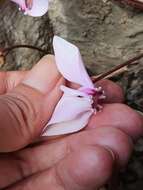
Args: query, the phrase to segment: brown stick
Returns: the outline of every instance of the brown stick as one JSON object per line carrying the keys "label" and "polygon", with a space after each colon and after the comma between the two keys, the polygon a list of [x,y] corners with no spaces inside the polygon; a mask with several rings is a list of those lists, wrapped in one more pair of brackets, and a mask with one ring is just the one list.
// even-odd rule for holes
{"label": "brown stick", "polygon": [[117,66],[116,66],[110,70],[102,74],[98,77],[97,77],[92,80],[94,83],[102,79],[115,72],[116,71],[117,71],[126,66],[128,66],[132,64],[136,61],[141,59],[142,57],[143,59],[143,53],[125,62],[124,63]]}

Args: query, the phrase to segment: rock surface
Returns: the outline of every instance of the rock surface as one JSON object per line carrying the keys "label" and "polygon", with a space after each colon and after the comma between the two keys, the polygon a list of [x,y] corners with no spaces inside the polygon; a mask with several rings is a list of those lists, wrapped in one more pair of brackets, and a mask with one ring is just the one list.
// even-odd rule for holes
{"label": "rock surface", "polygon": [[[17,10],[19,9],[14,5],[16,4],[6,1],[0,1],[0,47],[2,48],[12,46],[18,44],[24,44],[33,45],[41,48],[47,50],[47,52],[50,52],[51,48],[50,43],[51,45],[51,41],[53,34],[52,26],[51,26],[48,15],[43,16],[45,17],[39,18],[34,18],[26,16],[23,16],[23,14]],[[26,49],[17,49],[13,51],[12,51],[8,57],[7,56],[7,61],[5,65],[1,65],[2,70],[9,70],[26,69],[31,68],[31,66],[37,62],[42,55],[38,52],[34,50]]]}
{"label": "rock surface", "polygon": [[143,46],[142,39],[143,41],[143,30],[142,26],[143,22],[143,14],[140,12],[131,8],[130,9],[125,6],[115,3],[118,1],[88,0],[71,0],[73,1],[65,0],[55,0],[51,1],[49,14],[55,33],[71,41],[80,47],[81,52],[88,67],[91,70],[97,73],[105,71],[108,68],[120,63],[128,58],[138,53],[142,50]]}
{"label": "rock surface", "polygon": [[[91,73],[95,74],[103,72],[137,54],[143,51],[143,12],[140,11],[127,6],[120,3],[116,0],[112,1],[104,0],[51,0],[49,13],[41,18],[32,18],[21,14],[13,3],[0,0],[0,46],[1,48],[18,44],[27,44],[36,46],[51,52],[52,37],[55,33],[76,44],[80,49],[85,61],[87,67],[90,72]],[[143,112],[143,64],[142,60],[140,65],[129,68],[128,72],[126,72],[114,78],[117,81],[124,87],[127,101],[128,104],[137,109]],[[130,162],[126,172],[121,175],[121,190],[143,190],[143,156],[140,154],[143,149],[143,140],[141,139],[137,147],[135,153]],[[10,70],[27,69],[32,67],[42,55],[42,54],[37,51],[26,49],[19,49],[10,53],[6,60],[6,64],[0,64],[1,70]]]}

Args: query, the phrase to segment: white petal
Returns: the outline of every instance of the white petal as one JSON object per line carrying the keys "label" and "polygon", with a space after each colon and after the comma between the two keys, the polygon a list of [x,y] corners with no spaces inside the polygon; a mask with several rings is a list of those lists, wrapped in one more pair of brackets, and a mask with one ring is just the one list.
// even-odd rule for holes
{"label": "white petal", "polygon": [[49,125],[62,122],[73,120],[80,115],[81,117],[82,113],[83,113],[93,109],[92,108],[93,100],[87,97],[78,97],[67,95],[69,94],[64,94],[58,103],[53,114],[51,119],[48,124]]}
{"label": "white petal", "polygon": [[55,54],[56,63],[59,70],[64,77],[65,78],[70,81],[78,84],[85,87],[94,88],[94,86],[89,76],[88,75],[83,62],[78,48],[74,45],[57,36],[55,36],[53,41],[53,45]]}
{"label": "white petal", "polygon": [[[76,131],[78,131],[85,127],[88,122],[89,118],[94,111],[92,108],[93,101],[92,98],[88,97],[78,97],[78,93],[77,96],[72,96],[71,93],[69,95],[69,89],[67,88],[63,89],[65,90],[64,94],[58,103],[55,109],[51,119],[47,125],[44,130],[44,136],[51,134],[50,135],[51,135],[56,133],[56,135],[72,133]],[[77,94],[77,90],[75,90],[76,92]],[[79,93],[80,95],[80,90]]]}
{"label": "white petal", "polygon": [[28,10],[26,11],[28,15],[35,17],[43,16],[48,10],[49,2],[49,0],[33,0],[33,5],[31,10]]}
{"label": "white petal", "polygon": [[81,115],[81,116],[76,118],[73,120],[65,122],[63,122],[55,124],[49,126],[47,132],[46,130],[42,136],[52,136],[61,135],[73,133],[78,131],[84,128],[87,124],[89,119],[93,112],[91,111],[93,110],[86,112]]}

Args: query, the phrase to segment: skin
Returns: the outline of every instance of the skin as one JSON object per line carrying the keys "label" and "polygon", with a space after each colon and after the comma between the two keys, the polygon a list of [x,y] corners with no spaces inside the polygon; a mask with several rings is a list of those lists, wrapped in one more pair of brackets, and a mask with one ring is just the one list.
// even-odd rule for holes
{"label": "skin", "polygon": [[100,81],[97,85],[104,87],[107,98],[102,111],[92,116],[86,129],[78,133],[58,138],[47,139],[31,144],[40,135],[43,128],[50,118],[53,111],[62,94],[58,86],[66,83],[69,87],[77,88],[76,85],[65,81],[59,73],[54,62],[54,57],[49,55],[44,57],[31,71],[21,72],[0,72],[0,124],[0,169],[0,189],[13,190],[45,190],[49,189],[54,190],[95,190],[107,183],[111,178],[116,168],[123,168],[127,163],[132,152],[133,144],[143,133],[143,119],[140,115],[130,108],[122,103],[124,99],[122,89],[111,81],[105,80]]}

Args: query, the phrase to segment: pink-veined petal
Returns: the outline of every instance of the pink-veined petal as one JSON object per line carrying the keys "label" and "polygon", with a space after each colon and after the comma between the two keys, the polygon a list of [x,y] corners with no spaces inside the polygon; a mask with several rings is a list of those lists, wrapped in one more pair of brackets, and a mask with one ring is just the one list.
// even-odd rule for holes
{"label": "pink-veined petal", "polygon": [[78,48],[74,45],[57,36],[55,36],[53,41],[53,45],[55,54],[56,63],[58,68],[60,72],[64,77],[66,79],[69,81],[76,83],[82,86],[90,88],[94,88],[94,86],[89,76],[88,75],[82,60],[81,55]]}
{"label": "pink-veined petal", "polygon": [[64,92],[63,96],[62,97],[58,103],[55,109],[51,119],[48,123],[44,130],[43,136],[48,136],[65,134],[72,133],[78,131],[82,129],[86,126],[91,115],[93,114],[94,110],[95,109],[92,109],[93,100],[92,99],[90,96],[86,96],[78,97],[81,96],[81,92],[80,91],[71,89],[63,86],[62,88]]}
{"label": "pink-veined petal", "polygon": [[48,10],[49,4],[49,0],[33,0],[32,7],[33,8],[29,9],[26,7],[25,0],[10,0],[12,1],[19,5],[19,6],[24,12],[26,14],[30,16],[36,17],[43,16]]}
{"label": "pink-veined petal", "polygon": [[[85,112],[91,110],[92,108],[93,101],[92,98],[88,97],[80,97],[77,95],[70,95],[68,90],[66,89],[65,88],[64,94],[57,105],[57,106],[51,119],[49,122],[49,125],[54,123],[58,123],[75,119],[79,114],[80,116],[82,112]],[[66,106],[68,108],[66,112],[65,110]],[[79,95],[81,94],[79,91]]]}
{"label": "pink-veined petal", "polygon": [[49,4],[49,0],[33,0],[33,4],[32,9],[26,11],[27,14],[31,16],[36,17],[43,16],[48,10]]}

